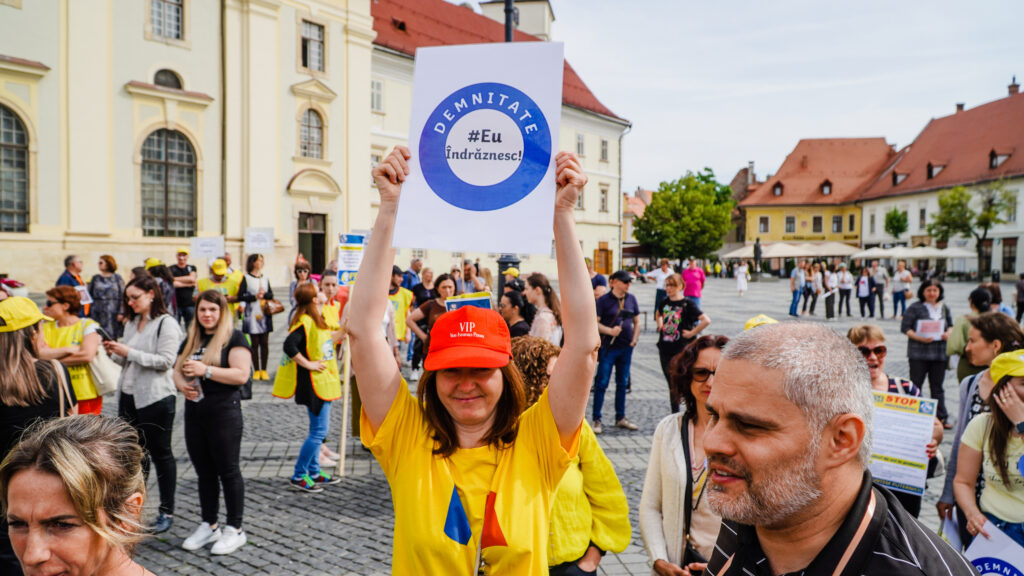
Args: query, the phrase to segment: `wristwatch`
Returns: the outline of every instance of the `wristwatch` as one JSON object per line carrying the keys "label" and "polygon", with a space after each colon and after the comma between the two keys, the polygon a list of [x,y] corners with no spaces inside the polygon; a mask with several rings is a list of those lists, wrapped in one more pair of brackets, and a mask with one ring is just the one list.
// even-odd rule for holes
{"label": "wristwatch", "polygon": [[212,366],[207,366],[207,367],[204,378],[208,380],[212,379]]}
{"label": "wristwatch", "polygon": [[1020,434],[1024,434],[1024,421],[1015,424],[1015,428],[1017,433]]}

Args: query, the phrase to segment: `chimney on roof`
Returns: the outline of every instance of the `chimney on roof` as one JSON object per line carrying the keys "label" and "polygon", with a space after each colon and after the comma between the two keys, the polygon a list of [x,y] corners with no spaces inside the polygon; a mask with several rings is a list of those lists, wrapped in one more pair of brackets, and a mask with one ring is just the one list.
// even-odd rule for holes
{"label": "chimney on roof", "polygon": [[961,102],[956,104],[956,112],[959,113],[964,111],[964,108],[965,104]]}
{"label": "chimney on roof", "polygon": [[[517,20],[516,29],[535,36],[544,41],[551,41],[551,25],[555,19],[549,0],[518,0],[514,3],[517,14]],[[480,8],[483,15],[503,24],[505,23],[504,0],[486,0],[480,2]]]}
{"label": "chimney on roof", "polygon": [[754,172],[754,162],[749,160],[747,171],[747,182],[746,182],[748,186],[752,185],[756,179]]}
{"label": "chimney on roof", "polygon": [[1019,93],[1020,86],[1016,82],[1016,78],[1017,77],[1013,76],[1012,83],[1008,86],[1008,90],[1010,97]]}

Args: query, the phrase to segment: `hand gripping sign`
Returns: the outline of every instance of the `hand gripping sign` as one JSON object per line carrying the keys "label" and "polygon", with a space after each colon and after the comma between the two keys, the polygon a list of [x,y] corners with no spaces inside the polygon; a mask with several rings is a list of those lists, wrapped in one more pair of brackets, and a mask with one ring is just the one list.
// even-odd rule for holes
{"label": "hand gripping sign", "polygon": [[395,246],[498,252],[549,253],[554,190],[554,157],[560,116],[563,61],[561,44],[539,43],[494,44],[425,48],[417,51],[410,148],[413,156],[410,160],[411,173],[404,186],[396,222]]}

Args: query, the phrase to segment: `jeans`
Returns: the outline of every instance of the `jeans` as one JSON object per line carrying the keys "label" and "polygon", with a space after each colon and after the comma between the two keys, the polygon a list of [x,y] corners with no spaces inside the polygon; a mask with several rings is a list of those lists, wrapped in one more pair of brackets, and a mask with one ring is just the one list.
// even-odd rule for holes
{"label": "jeans", "polygon": [[143,470],[148,479],[151,459],[156,469],[160,499],[159,512],[173,516],[175,506],[176,474],[176,462],[171,445],[172,431],[176,408],[174,395],[168,396],[150,405],[136,409],[133,394],[120,393],[118,416],[132,426],[138,433],[140,446],[148,457],[143,462]]}
{"label": "jeans", "polygon": [[411,363],[413,358],[416,344],[418,340],[415,333],[410,330],[409,333],[409,339],[407,343],[406,357],[406,361]]}
{"label": "jeans", "polygon": [[629,381],[631,359],[633,347],[627,346],[620,348],[612,348],[602,349],[599,354],[599,360],[596,372],[594,386],[593,419],[599,422],[602,418],[602,410],[605,393],[610,381],[613,366],[616,373],[615,404],[615,421],[620,420],[625,417],[626,392]]}
{"label": "jeans", "polygon": [[908,359],[911,382],[920,389],[923,389],[923,383],[926,375],[929,381],[930,396],[937,402],[936,417],[945,424],[948,418],[948,414],[944,399],[944,392],[943,383],[947,360],[928,360]]}
{"label": "jeans", "polygon": [[310,426],[309,433],[300,450],[293,474],[293,479],[298,479],[307,474],[312,478],[320,474],[319,458],[320,448],[329,431],[330,422],[331,402],[325,402],[320,411],[319,415],[314,414],[312,410],[307,407]]}
{"label": "jeans", "polygon": [[226,525],[241,529],[244,501],[244,483],[239,464],[243,422],[239,392],[207,394],[201,402],[185,402],[184,432],[186,447],[197,476],[202,520],[212,525],[218,523],[220,490],[223,485],[225,504],[227,510]]}
{"label": "jeans", "polygon": [[656,291],[655,299],[654,316],[657,317],[660,312],[662,303],[667,297],[667,291],[659,287]]}
{"label": "jeans", "polygon": [[839,289],[839,304],[838,308],[837,315],[842,315],[844,301],[846,306],[846,312],[847,316],[851,316],[850,304],[852,289]]}
{"label": "jeans", "polygon": [[985,516],[999,529],[1019,545],[1024,547],[1024,523],[1013,523],[1002,520],[992,514],[985,512]]}
{"label": "jeans", "polygon": [[798,316],[798,307],[800,302],[800,298],[803,292],[803,288],[799,287],[792,291],[792,299],[789,312],[789,315],[794,316]]}
{"label": "jeans", "polygon": [[195,305],[190,305],[185,307],[180,307],[178,311],[178,319],[182,321],[185,327],[186,333],[194,317],[195,311]]}
{"label": "jeans", "polygon": [[892,291],[893,299],[893,311],[894,317],[904,314],[906,309],[906,298],[905,293],[902,291]]}

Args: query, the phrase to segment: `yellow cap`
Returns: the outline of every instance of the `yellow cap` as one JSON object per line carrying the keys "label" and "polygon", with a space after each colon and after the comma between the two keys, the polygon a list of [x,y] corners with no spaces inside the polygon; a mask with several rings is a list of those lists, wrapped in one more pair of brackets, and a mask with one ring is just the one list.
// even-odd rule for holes
{"label": "yellow cap", "polygon": [[161,260],[154,257],[150,257],[145,259],[145,269],[148,270],[156,266],[159,266],[163,264]]}
{"label": "yellow cap", "polygon": [[218,258],[213,261],[210,267],[213,273],[218,276],[222,276],[226,274],[228,270],[226,262],[224,259]]}
{"label": "yellow cap", "polygon": [[993,382],[997,385],[1005,376],[1024,376],[1024,351],[1020,350],[1002,353],[994,359],[990,366],[990,372]]}
{"label": "yellow cap", "polygon": [[516,268],[512,267],[505,269],[504,274],[512,276],[514,278],[518,278],[520,274],[519,270]]}
{"label": "yellow cap", "polygon": [[774,324],[778,323],[778,321],[764,314],[759,315],[749,319],[745,324],[745,330],[749,330],[758,326],[769,324]]}
{"label": "yellow cap", "polygon": [[177,254],[183,254],[190,255],[190,250],[188,247],[182,246],[177,248],[176,253]]}
{"label": "yellow cap", "polygon": [[0,302],[0,333],[10,333],[34,325],[43,320],[52,321],[50,317],[43,315],[35,303],[24,297],[13,296]]}

